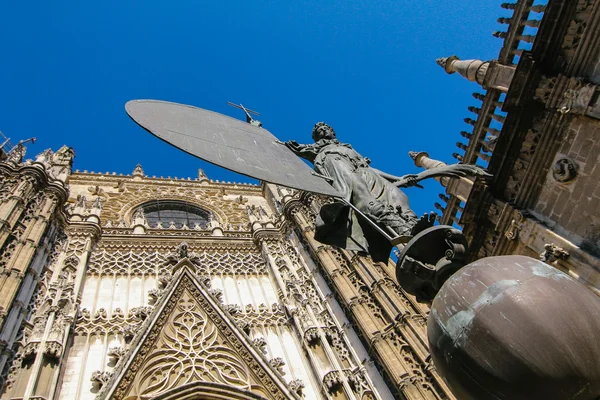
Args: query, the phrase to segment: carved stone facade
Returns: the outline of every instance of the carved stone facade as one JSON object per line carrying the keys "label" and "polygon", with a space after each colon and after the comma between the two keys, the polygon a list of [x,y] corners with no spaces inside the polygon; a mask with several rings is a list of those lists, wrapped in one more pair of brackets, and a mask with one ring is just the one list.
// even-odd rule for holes
{"label": "carved stone facade", "polygon": [[[370,355],[353,319],[348,319],[320,267],[320,261],[300,247],[307,240],[300,225],[281,212],[300,202],[299,195],[271,185],[228,184],[211,181],[202,173],[196,180],[149,178],[138,165],[131,176],[70,171],[73,151],[65,147],[56,153],[45,151],[33,162],[1,161],[2,174],[3,252],[2,332],[3,338],[1,399],[64,399],[175,398],[196,389],[203,393],[231,393],[231,398],[302,399],[392,399],[396,392]],[[410,398],[439,398],[424,392]]]}
{"label": "carved stone facade", "polygon": [[[426,325],[429,309],[396,285],[393,263],[374,263],[368,258],[314,241],[314,221],[326,198],[266,184],[260,186],[212,181],[200,170],[196,179],[149,178],[138,164],[130,175],[71,172],[74,151],[67,147],[42,152],[34,160],[24,161],[25,149],[23,145],[8,155],[0,154],[0,391],[1,399],[182,399],[194,397],[244,399],[455,399],[433,365],[427,348]],[[441,223],[462,225],[470,242],[470,260],[500,254],[525,254],[552,263],[600,294],[600,212],[599,121],[600,48],[597,33],[600,22],[600,0],[551,0],[543,6],[522,0],[502,5],[513,12],[512,18],[500,18],[508,30],[494,34],[505,42],[496,61],[454,63],[455,70],[483,85],[485,92],[473,96],[482,103],[468,109],[477,116],[466,120],[472,131],[460,133],[469,143],[458,143],[457,159],[487,167],[494,177],[490,182],[442,178]],[[423,152],[412,154],[417,166],[429,168],[442,164]]]}
{"label": "carved stone facade", "polygon": [[[477,114],[471,131],[460,133],[470,141],[461,145],[457,157],[464,162],[475,163],[487,168],[494,178],[488,182],[463,180],[443,183],[446,188],[441,222],[461,225],[470,243],[470,260],[493,255],[521,254],[541,259],[567,272],[600,296],[600,100],[600,52],[598,28],[600,24],[600,0],[550,0],[544,5],[535,5],[533,1],[519,0],[514,3],[502,4],[514,14],[509,18],[501,18],[499,22],[508,25],[505,32],[496,33],[504,42],[496,63],[511,69],[510,83],[504,88],[482,85],[486,92],[473,94],[482,104],[468,109]],[[493,146],[485,145],[492,140]]]}

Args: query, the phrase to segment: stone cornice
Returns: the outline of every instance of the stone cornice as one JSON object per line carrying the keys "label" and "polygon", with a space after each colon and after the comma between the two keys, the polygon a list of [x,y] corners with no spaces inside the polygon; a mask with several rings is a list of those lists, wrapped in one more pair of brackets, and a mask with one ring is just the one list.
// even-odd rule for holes
{"label": "stone cornice", "polygon": [[290,228],[288,221],[285,220],[274,226],[271,223],[267,224],[261,224],[261,227],[255,227],[258,223],[255,222],[253,227],[252,236],[253,240],[258,244],[266,240],[279,240],[285,236],[286,232],[288,232]]}
{"label": "stone cornice", "polygon": [[56,195],[59,200],[59,204],[64,204],[68,198],[68,189],[62,181],[53,179],[49,176],[42,164],[33,162],[34,163],[22,164],[15,164],[11,162],[0,162],[0,173],[3,173],[7,175],[17,176],[22,175],[32,177],[37,183],[42,188]]}
{"label": "stone cornice", "polygon": [[173,185],[180,187],[192,187],[200,189],[219,190],[226,190],[228,194],[235,194],[236,191],[245,194],[252,192],[259,196],[261,195],[262,189],[260,185],[253,184],[239,183],[223,182],[205,179],[199,180],[195,179],[173,178],[163,178],[147,177],[139,178],[128,175],[105,174],[99,173],[75,172],[69,176],[68,182],[72,184],[93,184],[106,183],[108,184],[122,182],[132,186],[142,185],[140,186],[157,185],[163,186]]}
{"label": "stone cornice", "polygon": [[70,221],[65,228],[66,233],[70,236],[80,236],[89,237],[96,241],[101,237],[102,233],[102,229],[97,223],[85,221]]}
{"label": "stone cornice", "polygon": [[133,228],[102,227],[102,237],[109,240],[117,240],[121,239],[128,240],[181,240],[182,238],[194,240],[221,242],[224,241],[246,241],[252,239],[252,234],[248,231],[224,231],[222,236],[213,236],[211,230],[205,230],[201,231],[195,230],[169,229],[149,229],[143,234],[135,234]]}

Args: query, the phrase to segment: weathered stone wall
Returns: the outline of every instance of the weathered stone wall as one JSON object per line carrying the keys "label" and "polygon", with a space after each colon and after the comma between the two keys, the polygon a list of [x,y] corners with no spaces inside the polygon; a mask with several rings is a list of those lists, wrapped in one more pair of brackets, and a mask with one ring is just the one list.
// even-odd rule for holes
{"label": "weathered stone wall", "polygon": [[[555,231],[583,249],[593,254],[600,254],[600,121],[587,117],[582,116],[574,119],[570,124],[564,140],[547,175],[545,183],[539,198],[533,209],[541,218],[545,222]],[[575,178],[567,182],[561,182],[555,178],[555,168],[560,159],[570,159],[576,165]]]}

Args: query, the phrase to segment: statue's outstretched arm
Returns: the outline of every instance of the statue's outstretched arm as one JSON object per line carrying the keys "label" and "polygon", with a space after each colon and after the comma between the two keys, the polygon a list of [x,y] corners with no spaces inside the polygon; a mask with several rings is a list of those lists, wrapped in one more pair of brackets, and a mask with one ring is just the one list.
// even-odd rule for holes
{"label": "statue's outstretched arm", "polygon": [[309,161],[314,162],[315,157],[316,159],[317,152],[313,145],[308,145],[300,144],[293,140],[288,141],[284,142],[277,140],[276,143],[284,145],[299,157],[307,159]]}
{"label": "statue's outstretched arm", "polygon": [[395,182],[403,178],[401,177],[390,174],[387,173],[372,167],[370,167],[374,172],[381,176],[385,179],[390,181],[391,182]]}
{"label": "statue's outstretched arm", "polygon": [[453,164],[426,170],[416,174],[409,174],[399,178],[394,184],[399,187],[419,186],[418,182],[425,179],[437,177],[442,177],[457,178],[470,176],[488,178],[493,176],[477,165],[465,164]]}

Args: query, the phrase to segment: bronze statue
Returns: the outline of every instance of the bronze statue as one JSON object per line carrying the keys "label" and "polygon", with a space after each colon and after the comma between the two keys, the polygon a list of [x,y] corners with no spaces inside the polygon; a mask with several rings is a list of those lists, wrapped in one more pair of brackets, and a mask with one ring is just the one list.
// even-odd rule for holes
{"label": "bronze statue", "polygon": [[[459,177],[470,175],[489,176],[480,167],[464,164],[450,165],[400,177],[386,173],[370,167],[370,160],[360,155],[349,145],[338,141],[333,129],[325,123],[317,123],[313,130],[314,144],[302,145],[294,141],[282,143],[249,114],[259,114],[242,106],[230,103],[246,112],[246,123],[214,112],[180,104],[151,100],[136,100],[126,103],[126,110],[135,121],[156,136],[195,156],[228,169],[268,182],[305,191],[329,196],[333,202],[322,207],[317,222],[315,239],[323,243],[358,251],[370,253],[374,261],[387,261],[393,245],[409,242],[418,234],[432,228],[436,216],[432,213],[419,219],[410,208],[407,197],[398,187],[416,186],[420,180],[436,176]],[[311,170],[297,155],[313,162],[316,172]]]}
{"label": "bronze statue", "polygon": [[328,181],[342,196],[343,201],[337,200],[322,207],[316,223],[315,239],[323,243],[369,253],[374,261],[387,261],[391,250],[392,244],[367,221],[352,211],[348,203],[352,205],[369,219],[395,236],[406,237],[405,242],[419,232],[433,225],[435,216],[433,213],[419,219],[411,209],[407,197],[398,187],[418,186],[418,181],[435,176],[459,177],[469,175],[490,176],[480,168],[472,165],[457,164],[417,174],[411,174],[400,177],[383,172],[370,166],[371,161],[354,150],[351,145],[337,141],[334,129],[322,121],[314,126],[312,133],[314,144],[298,144],[295,140],[283,143],[297,155],[313,163],[316,173]]}

